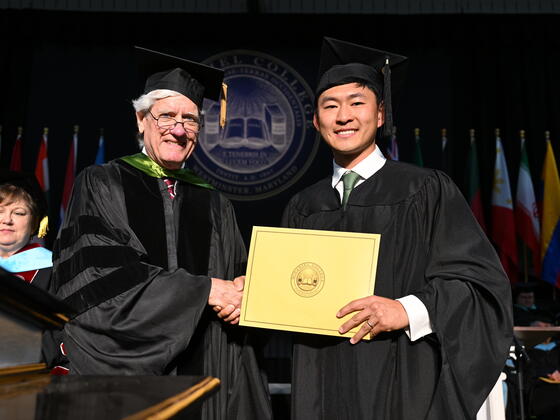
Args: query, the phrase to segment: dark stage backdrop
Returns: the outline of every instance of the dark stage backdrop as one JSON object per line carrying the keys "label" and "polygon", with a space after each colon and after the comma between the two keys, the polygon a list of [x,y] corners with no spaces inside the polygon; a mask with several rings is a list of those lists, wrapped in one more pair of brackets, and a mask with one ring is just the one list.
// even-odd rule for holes
{"label": "dark stage backdrop", "polygon": [[[49,156],[51,187],[51,217],[56,221],[62,189],[66,162],[74,125],[80,125],[78,171],[94,162],[100,128],[104,128],[107,160],[136,152],[134,113],[129,101],[140,93],[134,82],[135,69],[131,46],[136,44],[198,60],[229,50],[242,49],[268,54],[288,64],[314,89],[321,39],[325,35],[400,53],[410,57],[407,81],[395,112],[401,160],[412,160],[415,127],[420,127],[425,166],[441,168],[440,129],[446,127],[452,151],[451,176],[464,189],[466,157],[469,145],[469,129],[476,128],[483,199],[488,214],[495,154],[494,128],[501,129],[512,187],[515,192],[519,158],[519,129],[526,130],[530,165],[535,182],[539,177],[545,150],[544,131],[550,130],[558,162],[560,154],[560,59],[558,31],[559,17],[543,15],[430,15],[402,16],[348,15],[174,14],[159,13],[145,14],[123,13],[11,11],[2,10],[0,16],[0,123],[3,127],[0,163],[7,167],[18,126],[23,126],[24,168],[33,171],[43,127],[49,127]],[[329,174],[331,167],[330,152],[321,144],[309,168],[297,182],[279,194],[260,200],[234,202],[243,236],[248,240],[252,225],[278,225],[285,203],[295,192]]]}

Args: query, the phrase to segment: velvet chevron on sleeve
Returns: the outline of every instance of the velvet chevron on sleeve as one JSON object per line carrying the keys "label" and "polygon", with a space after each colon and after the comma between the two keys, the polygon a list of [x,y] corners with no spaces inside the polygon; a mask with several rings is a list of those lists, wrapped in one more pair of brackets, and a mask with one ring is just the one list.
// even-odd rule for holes
{"label": "velvet chevron on sleeve", "polygon": [[[53,289],[58,296],[73,306],[75,313],[65,328],[63,338],[72,373],[104,375],[183,374],[216,376],[222,381],[220,391],[203,405],[201,414],[204,419],[249,418],[270,418],[270,409],[267,391],[246,336],[240,328],[228,326],[218,319],[207,304],[211,284],[210,277],[233,279],[235,274],[243,273],[246,256],[231,204],[217,192],[177,180],[177,197],[172,201],[161,179],[151,177],[120,160],[85,169],[76,180],[68,213],[54,247]],[[237,393],[248,394],[248,401],[231,398]],[[244,417],[235,417],[229,413],[241,413]],[[247,411],[249,402],[255,411]]]}

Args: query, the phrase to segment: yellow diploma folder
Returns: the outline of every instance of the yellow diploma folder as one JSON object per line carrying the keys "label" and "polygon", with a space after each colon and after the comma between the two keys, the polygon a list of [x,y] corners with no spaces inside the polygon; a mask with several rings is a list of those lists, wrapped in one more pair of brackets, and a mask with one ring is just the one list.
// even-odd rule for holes
{"label": "yellow diploma folder", "polygon": [[381,234],[372,234],[264,227],[253,227],[240,321],[240,325],[298,332],[351,337],[358,331],[358,327],[342,335],[337,330],[352,314],[340,319],[335,316],[338,310],[351,301],[373,294]]}

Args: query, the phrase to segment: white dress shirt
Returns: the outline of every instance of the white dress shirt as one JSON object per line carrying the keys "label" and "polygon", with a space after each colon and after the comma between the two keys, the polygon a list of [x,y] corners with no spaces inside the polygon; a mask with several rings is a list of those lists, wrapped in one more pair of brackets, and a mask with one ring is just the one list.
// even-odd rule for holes
{"label": "white dress shirt", "polygon": [[[424,304],[415,295],[408,295],[401,298],[397,299],[403,306],[407,314],[409,321],[409,326],[404,329],[411,341],[417,340],[433,332],[430,321],[428,312]],[[386,159],[380,149],[376,146],[373,152],[355,166],[351,170],[361,176],[354,188],[362,183],[382,168],[386,161]],[[333,166],[332,185],[339,193],[340,198],[342,201],[343,189],[342,175],[350,171],[333,161]]]}

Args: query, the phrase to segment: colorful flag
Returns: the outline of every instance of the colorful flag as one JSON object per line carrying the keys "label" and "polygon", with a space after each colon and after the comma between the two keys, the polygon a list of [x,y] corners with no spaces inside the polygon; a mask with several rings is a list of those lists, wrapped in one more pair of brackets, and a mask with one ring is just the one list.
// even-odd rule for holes
{"label": "colorful flag", "polygon": [[536,274],[540,273],[540,225],[536,200],[529,167],[529,163],[526,149],[524,136],[522,133],[521,144],[521,158],[518,177],[516,197],[515,215],[516,227],[518,235],[531,252],[533,263],[533,267]]}
{"label": "colorful flag", "polygon": [[497,134],[496,139],[496,155],[493,185],[492,204],[492,225],[491,236],[497,249],[502,264],[511,282],[514,283],[518,281],[518,259],[513,208],[513,203],[506,161],[501,140]]}
{"label": "colorful flag", "polygon": [[22,128],[18,126],[18,133],[12,150],[12,154],[9,169],[15,171],[22,171]]}
{"label": "colorful flag", "polygon": [[[50,208],[50,198],[49,194],[50,186],[49,179],[48,156],[47,152],[48,134],[48,128],[44,128],[43,134],[40,145],[35,170],[35,175],[43,192],[44,192],[47,203],[47,208]],[[40,237],[42,238],[37,238],[36,242],[44,245],[44,237]]]}
{"label": "colorful flag", "polygon": [[414,154],[413,163],[419,166],[423,167],[424,165],[422,154],[421,145],[420,130],[419,128],[415,128],[415,143]]}
{"label": "colorful flag", "polygon": [[97,165],[101,165],[101,164],[105,163],[105,153],[104,138],[103,133],[101,133],[98,144],[98,149],[94,163]]}
{"label": "colorful flag", "polygon": [[467,187],[467,200],[475,217],[484,231],[486,232],[486,226],[482,201],[482,198],[479,179],[479,171],[477,151],[475,135],[473,128],[470,131],[470,147],[467,159],[467,179],[466,183]]}
{"label": "colorful flag", "polygon": [[35,175],[41,187],[44,192],[48,202],[49,193],[50,187],[49,180],[48,157],[47,151],[48,135],[48,130],[49,129],[45,128],[43,134],[40,145],[35,171]]}
{"label": "colorful flag", "polygon": [[399,153],[396,135],[396,127],[393,127],[393,130],[389,146],[387,151],[388,155],[391,160],[398,161],[399,159]]}
{"label": "colorful flag", "polygon": [[547,139],[546,153],[543,168],[542,177],[544,186],[542,224],[541,245],[542,267],[542,279],[560,288],[560,181],[551,142]]}
{"label": "colorful flag", "polygon": [[76,125],[75,129],[69,152],[66,169],[65,180],[63,189],[60,209],[59,216],[59,222],[58,226],[61,226],[64,220],[67,211],[74,182],[76,173],[77,160],[78,138],[78,129]]}

